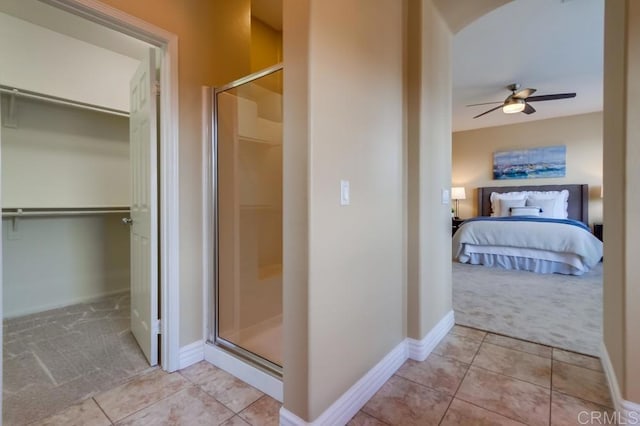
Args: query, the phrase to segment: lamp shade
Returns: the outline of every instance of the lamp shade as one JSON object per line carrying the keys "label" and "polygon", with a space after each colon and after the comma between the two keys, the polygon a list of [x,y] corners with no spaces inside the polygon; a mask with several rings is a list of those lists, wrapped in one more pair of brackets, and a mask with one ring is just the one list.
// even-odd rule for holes
{"label": "lamp shade", "polygon": [[463,187],[452,187],[451,192],[451,198],[454,200],[462,200],[466,199],[465,188]]}

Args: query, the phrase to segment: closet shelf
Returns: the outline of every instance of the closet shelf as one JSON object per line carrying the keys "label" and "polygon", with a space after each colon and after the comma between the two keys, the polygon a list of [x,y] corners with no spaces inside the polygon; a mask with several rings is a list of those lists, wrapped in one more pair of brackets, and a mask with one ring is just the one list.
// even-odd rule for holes
{"label": "closet shelf", "polygon": [[259,266],[258,271],[258,280],[263,280],[268,279],[274,277],[282,277],[282,264],[268,264],[266,265]]}
{"label": "closet shelf", "polygon": [[118,213],[123,214],[129,214],[130,210],[129,207],[116,207],[96,208],[91,207],[87,208],[2,208],[2,217],[26,218],[27,217],[44,217],[67,216],[89,216],[107,214],[114,214]]}
{"label": "closet shelf", "polygon": [[0,84],[0,93],[21,97],[43,101],[51,103],[73,107],[88,110],[110,114],[128,118],[131,114],[129,112],[93,104],[73,100],[59,97],[36,92],[3,85]]}
{"label": "closet shelf", "polygon": [[266,146],[271,147],[281,146],[283,144],[281,142],[264,139],[256,138],[248,136],[238,135],[238,139],[240,142],[247,143],[251,143],[258,144]]}
{"label": "closet shelf", "polygon": [[264,204],[240,204],[239,207],[244,210],[281,210],[281,206],[276,205]]}

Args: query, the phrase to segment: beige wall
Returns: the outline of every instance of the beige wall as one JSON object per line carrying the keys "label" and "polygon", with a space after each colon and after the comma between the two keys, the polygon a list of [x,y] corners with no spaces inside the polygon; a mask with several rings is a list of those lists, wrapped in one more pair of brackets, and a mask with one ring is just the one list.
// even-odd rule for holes
{"label": "beige wall", "polygon": [[604,342],[622,391],[626,386],[626,371],[624,346],[625,332],[625,312],[623,308],[625,296],[625,215],[624,208],[626,123],[626,71],[625,67],[626,53],[620,46],[624,46],[627,35],[625,7],[627,0],[615,1],[605,2],[605,34],[603,142],[604,183],[607,187],[606,202],[604,208],[606,233],[604,249],[603,326]]}
{"label": "beige wall", "polygon": [[[586,114],[523,123],[457,132],[453,133],[452,167],[452,185],[465,187],[467,200],[460,200],[459,217],[467,218],[477,216],[477,187],[489,186],[531,185],[554,184],[588,184],[590,188],[589,215],[589,223],[602,223],[602,200],[599,195],[602,184],[602,112]],[[566,177],[546,179],[492,180],[493,152],[564,144],[567,150],[566,159]]]}
{"label": "beige wall", "polygon": [[637,302],[640,298],[640,267],[637,260],[639,231],[637,225],[637,210],[640,206],[640,196],[637,190],[637,184],[640,180],[637,164],[640,159],[640,130],[637,117],[640,113],[638,98],[640,87],[635,77],[640,71],[640,6],[636,0],[608,0],[605,5],[604,155],[605,214],[604,279],[604,338],[606,349],[611,360],[624,400],[640,402],[640,366],[637,361],[640,357],[640,333],[638,329],[640,318]]}
{"label": "beige wall", "polygon": [[282,32],[275,30],[256,18],[252,18],[251,23],[251,71],[254,72],[282,62]]}
{"label": "beige wall", "polygon": [[625,212],[626,274],[625,278],[626,296],[624,308],[626,316],[626,338],[624,342],[626,350],[626,382],[623,395],[627,400],[640,402],[640,346],[640,310],[637,305],[640,300],[640,266],[638,260],[638,253],[640,253],[640,231],[637,226],[638,214],[640,210],[640,192],[637,187],[640,182],[640,127],[640,82],[637,78],[640,72],[640,4],[636,1],[628,0],[627,76],[627,96],[626,100],[627,116],[626,130],[625,199]]}
{"label": "beige wall", "polygon": [[449,205],[441,203],[441,190],[449,188],[451,177],[451,33],[431,0],[413,0],[409,2],[408,43],[409,48],[407,90],[408,111],[407,180],[407,224],[408,228],[407,277],[407,333],[410,338],[421,339],[452,309],[450,248],[451,242]]}
{"label": "beige wall", "polygon": [[[309,129],[309,209],[309,377],[310,399],[309,418],[314,419],[359,379],[403,339],[402,284],[402,164],[403,126],[402,3],[395,0],[379,0],[373,9],[367,0],[312,0],[310,24]],[[351,186],[351,206],[339,206],[340,179],[349,179]]]}
{"label": "beige wall", "polygon": [[202,189],[201,86],[219,86],[250,73],[250,0],[214,1],[186,0],[182,1],[166,0],[102,0],[107,4],[173,33],[179,37],[179,84],[180,132],[179,137],[180,249],[180,346],[202,339],[202,237]]}
{"label": "beige wall", "polygon": [[304,419],[309,419],[309,335],[308,331],[309,321],[309,238],[308,234],[309,218],[309,188],[308,184],[309,166],[309,86],[308,82],[310,65],[309,38],[310,0],[283,0],[283,48],[286,53],[285,59],[283,110],[283,196],[283,360],[284,378],[283,382],[284,407]]}
{"label": "beige wall", "polygon": [[[308,211],[308,231],[304,228],[296,241],[285,231],[285,315],[285,333],[292,329],[290,322],[296,314],[288,300],[290,285],[303,286],[308,282],[308,296],[301,291],[296,292],[308,305],[306,324],[308,345],[307,362],[295,359],[306,354],[297,352],[290,346],[299,344],[285,336],[285,407],[307,420],[315,419],[403,339],[402,180],[403,118],[402,3],[395,0],[380,0],[373,9],[366,0],[298,0],[284,3],[285,10],[291,9],[295,16],[285,12],[285,126],[291,123],[291,103],[308,115],[308,122],[296,127],[296,133],[285,130],[285,182],[289,180],[289,165],[309,184],[305,189],[285,183],[285,229],[289,228],[294,194],[287,192],[287,185],[309,204],[302,211]],[[290,269],[286,262],[293,257],[292,249],[308,239],[308,274]],[[349,179],[351,186],[351,206],[339,206],[340,179]],[[288,383],[290,377],[303,387],[298,392],[309,392],[306,399],[290,394],[297,390]],[[308,163],[307,170],[291,165],[292,154],[298,154],[295,162]],[[292,54],[308,50],[308,58]],[[294,273],[301,280],[289,285]],[[308,157],[304,148],[291,145],[307,145]],[[289,87],[301,87],[302,94]]]}

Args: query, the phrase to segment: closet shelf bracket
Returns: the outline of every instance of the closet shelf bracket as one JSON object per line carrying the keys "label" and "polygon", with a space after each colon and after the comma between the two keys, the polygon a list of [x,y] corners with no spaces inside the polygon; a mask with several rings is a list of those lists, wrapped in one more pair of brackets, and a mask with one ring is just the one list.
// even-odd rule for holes
{"label": "closet shelf bracket", "polygon": [[22,209],[17,209],[16,211],[16,215],[15,215],[10,219],[12,219],[11,223],[11,227],[8,233],[8,239],[11,240],[16,240],[20,238],[19,229],[20,215],[22,215]]}
{"label": "closet shelf bracket", "polygon": [[16,93],[11,93],[8,99],[8,106],[3,122],[4,127],[16,129],[18,127],[17,110]]}

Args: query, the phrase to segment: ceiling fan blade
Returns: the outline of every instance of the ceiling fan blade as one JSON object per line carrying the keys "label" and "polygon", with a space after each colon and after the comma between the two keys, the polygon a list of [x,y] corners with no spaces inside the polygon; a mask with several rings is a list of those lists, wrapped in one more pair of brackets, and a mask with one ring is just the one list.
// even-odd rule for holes
{"label": "ceiling fan blade", "polygon": [[525,99],[532,95],[532,94],[536,92],[536,89],[529,88],[518,91],[511,97],[515,98],[520,99]]}
{"label": "ceiling fan blade", "polygon": [[494,101],[496,102],[491,102],[479,103],[466,105],[466,107],[478,106],[485,105],[496,104],[500,103],[501,104],[505,102],[503,101]]}
{"label": "ceiling fan blade", "polygon": [[475,119],[487,114],[503,107],[503,105],[500,105],[496,107],[486,111],[472,118],[474,118]]}
{"label": "ceiling fan blade", "polygon": [[535,108],[534,108],[530,105],[528,103],[525,105],[525,109],[522,112],[529,115],[530,114],[536,112]]}
{"label": "ceiling fan blade", "polygon": [[534,96],[527,98],[527,102],[545,101],[554,100],[573,98],[576,97],[576,93],[562,93],[560,94],[552,94],[548,95]]}

